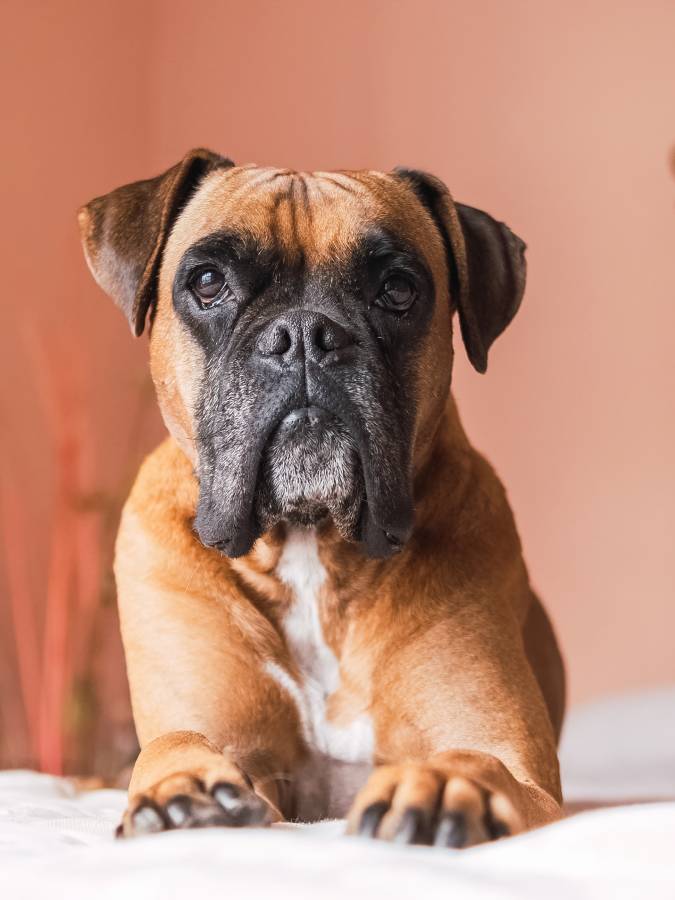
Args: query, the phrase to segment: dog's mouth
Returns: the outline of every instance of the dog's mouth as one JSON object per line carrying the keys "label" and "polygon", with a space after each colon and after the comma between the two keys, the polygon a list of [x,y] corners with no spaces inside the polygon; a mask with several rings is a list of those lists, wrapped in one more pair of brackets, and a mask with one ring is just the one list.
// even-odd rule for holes
{"label": "dog's mouth", "polygon": [[343,373],[341,382],[317,366],[307,364],[307,379],[300,373],[291,373],[268,388],[265,394],[242,389],[240,405],[230,404],[229,414],[212,423],[207,420],[200,442],[199,467],[200,497],[194,526],[202,542],[234,558],[248,553],[256,539],[281,520],[313,526],[329,517],[345,539],[360,542],[369,556],[386,557],[399,550],[411,534],[413,519],[410,437],[394,399],[383,390],[364,392],[360,373]]}
{"label": "dog's mouth", "polygon": [[282,520],[306,526],[315,525],[329,517],[345,539],[357,540],[360,511],[365,495],[364,479],[357,446],[348,428],[336,415],[319,406],[304,406],[293,409],[283,416],[264,448],[258,478],[255,501],[255,515],[263,532]]}

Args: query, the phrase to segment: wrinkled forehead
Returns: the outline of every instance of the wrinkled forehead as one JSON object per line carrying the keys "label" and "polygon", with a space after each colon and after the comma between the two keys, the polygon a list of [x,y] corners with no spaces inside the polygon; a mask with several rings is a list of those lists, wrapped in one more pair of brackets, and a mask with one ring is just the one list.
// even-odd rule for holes
{"label": "wrinkled forehead", "polygon": [[175,269],[183,253],[202,238],[224,229],[238,234],[247,241],[290,258],[300,255],[307,264],[315,265],[347,259],[373,226],[380,226],[426,254],[441,251],[440,241],[423,208],[408,188],[397,179],[383,173],[366,171],[300,173],[287,170],[250,166],[216,171],[206,178],[175,224],[165,255],[165,262],[170,269]]}

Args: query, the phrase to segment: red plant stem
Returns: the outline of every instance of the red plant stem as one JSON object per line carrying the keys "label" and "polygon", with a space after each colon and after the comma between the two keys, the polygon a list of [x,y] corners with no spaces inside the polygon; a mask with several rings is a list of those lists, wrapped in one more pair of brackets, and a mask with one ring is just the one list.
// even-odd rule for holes
{"label": "red plant stem", "polygon": [[40,683],[40,664],[38,652],[39,635],[28,577],[28,562],[26,555],[28,539],[22,507],[15,489],[5,484],[0,492],[2,531],[2,542],[5,550],[6,572],[19,677],[19,682],[31,758],[36,761],[39,755],[38,736],[38,718]]}
{"label": "red plant stem", "polygon": [[96,616],[101,596],[102,554],[102,509],[91,504],[91,487],[95,465],[93,449],[94,445],[90,419],[84,415],[84,408],[80,408],[76,423],[76,430],[78,452],[75,476],[77,494],[80,502],[76,517],[74,540],[76,551],[76,598],[77,628],[73,630],[74,643],[73,652],[73,667],[75,676],[82,679],[86,673],[92,646]]}
{"label": "red plant stem", "polygon": [[101,553],[101,530],[100,513],[93,511],[79,513],[76,518],[74,540],[76,547],[76,564],[75,568],[76,588],[75,598],[77,617],[76,627],[73,631],[73,672],[79,679],[86,674],[94,633],[95,621],[99,606],[102,564]]}
{"label": "red plant stem", "polygon": [[68,635],[76,556],[75,541],[75,508],[79,449],[77,431],[78,403],[81,399],[73,389],[74,359],[53,343],[35,346],[36,379],[46,410],[55,453],[55,498],[53,511],[45,603],[40,712],[39,717],[39,764],[41,769],[55,774],[63,774],[65,737],[64,732],[65,707],[69,678]]}
{"label": "red plant stem", "polygon": [[[32,630],[33,659],[22,663],[25,673],[21,680],[26,684],[24,706],[31,725],[36,758],[41,769],[56,774],[63,774],[66,737],[66,703],[75,678],[84,678],[88,667],[99,600],[102,561],[101,538],[101,511],[86,503],[95,470],[94,448],[84,395],[86,368],[80,345],[67,340],[41,339],[34,330],[28,336],[35,380],[47,420],[47,427],[54,449],[54,497],[46,588],[44,596],[44,624],[41,659],[38,650],[38,636],[36,626],[19,619],[17,645],[26,646],[25,632]],[[30,588],[20,580],[26,573],[27,560],[16,554],[15,577],[19,597],[30,594]],[[30,608],[24,599],[13,604]]]}
{"label": "red plant stem", "polygon": [[68,625],[75,559],[74,548],[74,517],[67,487],[72,461],[72,453],[67,450],[59,454],[60,484],[53,520],[46,598],[40,719],[40,769],[57,775],[63,773],[64,725],[64,709],[67,684],[68,652]]}

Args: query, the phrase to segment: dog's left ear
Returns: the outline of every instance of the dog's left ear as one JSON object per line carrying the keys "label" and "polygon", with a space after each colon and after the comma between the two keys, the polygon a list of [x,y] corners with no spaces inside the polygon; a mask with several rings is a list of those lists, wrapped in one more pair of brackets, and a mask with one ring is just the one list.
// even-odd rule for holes
{"label": "dog's left ear", "polygon": [[506,226],[484,212],[462,204],[455,204],[446,186],[436,177],[416,170],[397,168],[394,173],[407,182],[433,218],[444,240],[449,266],[451,295],[455,292],[462,335],[468,356],[475,369],[481,373],[486,372],[489,348],[514,317],[522,300],[526,280],[525,243]]}
{"label": "dog's left ear", "polygon": [[85,256],[96,281],[124,312],[135,335],[140,336],[143,332],[147,315],[155,299],[156,285],[164,244],[178,214],[205,175],[217,168],[229,168],[235,164],[230,160],[205,149],[195,149],[186,154],[181,161],[157,177],[123,186],[91,201],[80,209],[78,217]]}

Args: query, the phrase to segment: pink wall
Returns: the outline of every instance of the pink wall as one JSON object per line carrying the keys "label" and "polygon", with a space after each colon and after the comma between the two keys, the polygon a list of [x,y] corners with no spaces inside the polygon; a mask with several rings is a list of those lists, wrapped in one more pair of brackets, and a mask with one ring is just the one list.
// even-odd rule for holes
{"label": "pink wall", "polygon": [[[54,377],[48,376],[41,392],[35,357],[40,340],[52,347],[61,343],[84,372],[83,401],[93,438],[96,475],[87,488],[93,492],[117,490],[129,455],[130,421],[145,374],[145,347],[131,341],[118,313],[95,287],[82,259],[75,217],[76,208],[85,200],[148,169],[155,162],[147,151],[148,59],[145,48],[151,28],[150,12],[131,0],[91,4],[74,0],[54,2],[3,2],[0,21],[0,82],[2,118],[0,249],[2,260],[2,297],[0,325],[0,498],[12,488],[23,501],[27,529],[13,524],[25,546],[27,576],[33,587],[38,623],[44,616],[56,469],[45,399],[53,398]],[[106,728],[104,755],[112,756],[111,770],[128,752],[130,733],[124,724],[129,716],[116,623],[111,610],[103,610],[98,618],[98,644],[93,653],[97,670],[98,700]],[[26,715],[22,715],[10,615],[6,565],[0,536],[0,765],[36,764],[28,748]],[[56,676],[50,665],[40,675],[47,684]],[[154,414],[146,432],[162,433]]]}
{"label": "pink wall", "polygon": [[[443,177],[457,197],[505,219],[529,243],[529,284],[522,312],[494,350],[487,377],[477,376],[460,357],[454,385],[470,435],[494,462],[509,488],[535,583],[552,612],[566,650],[574,700],[613,690],[675,679],[672,633],[675,626],[675,438],[673,353],[675,332],[674,189],[667,162],[675,137],[675,6],[669,2],[450,2],[423,0],[316,2],[88,2],[10,4],[2,9],[7,20],[3,112],[10,137],[5,153],[2,238],[4,287],[0,395],[3,466],[23,488],[34,526],[37,561],[49,506],[50,453],[22,339],[27,322],[80,335],[89,357],[102,484],[117,477],[132,405],[144,372],[145,346],[131,342],[124,321],[93,285],[80,256],[73,211],[89,197],[172,164],[190,146],[203,145],[243,160],[307,168],[419,166]],[[160,433],[154,412],[147,431]]]}

